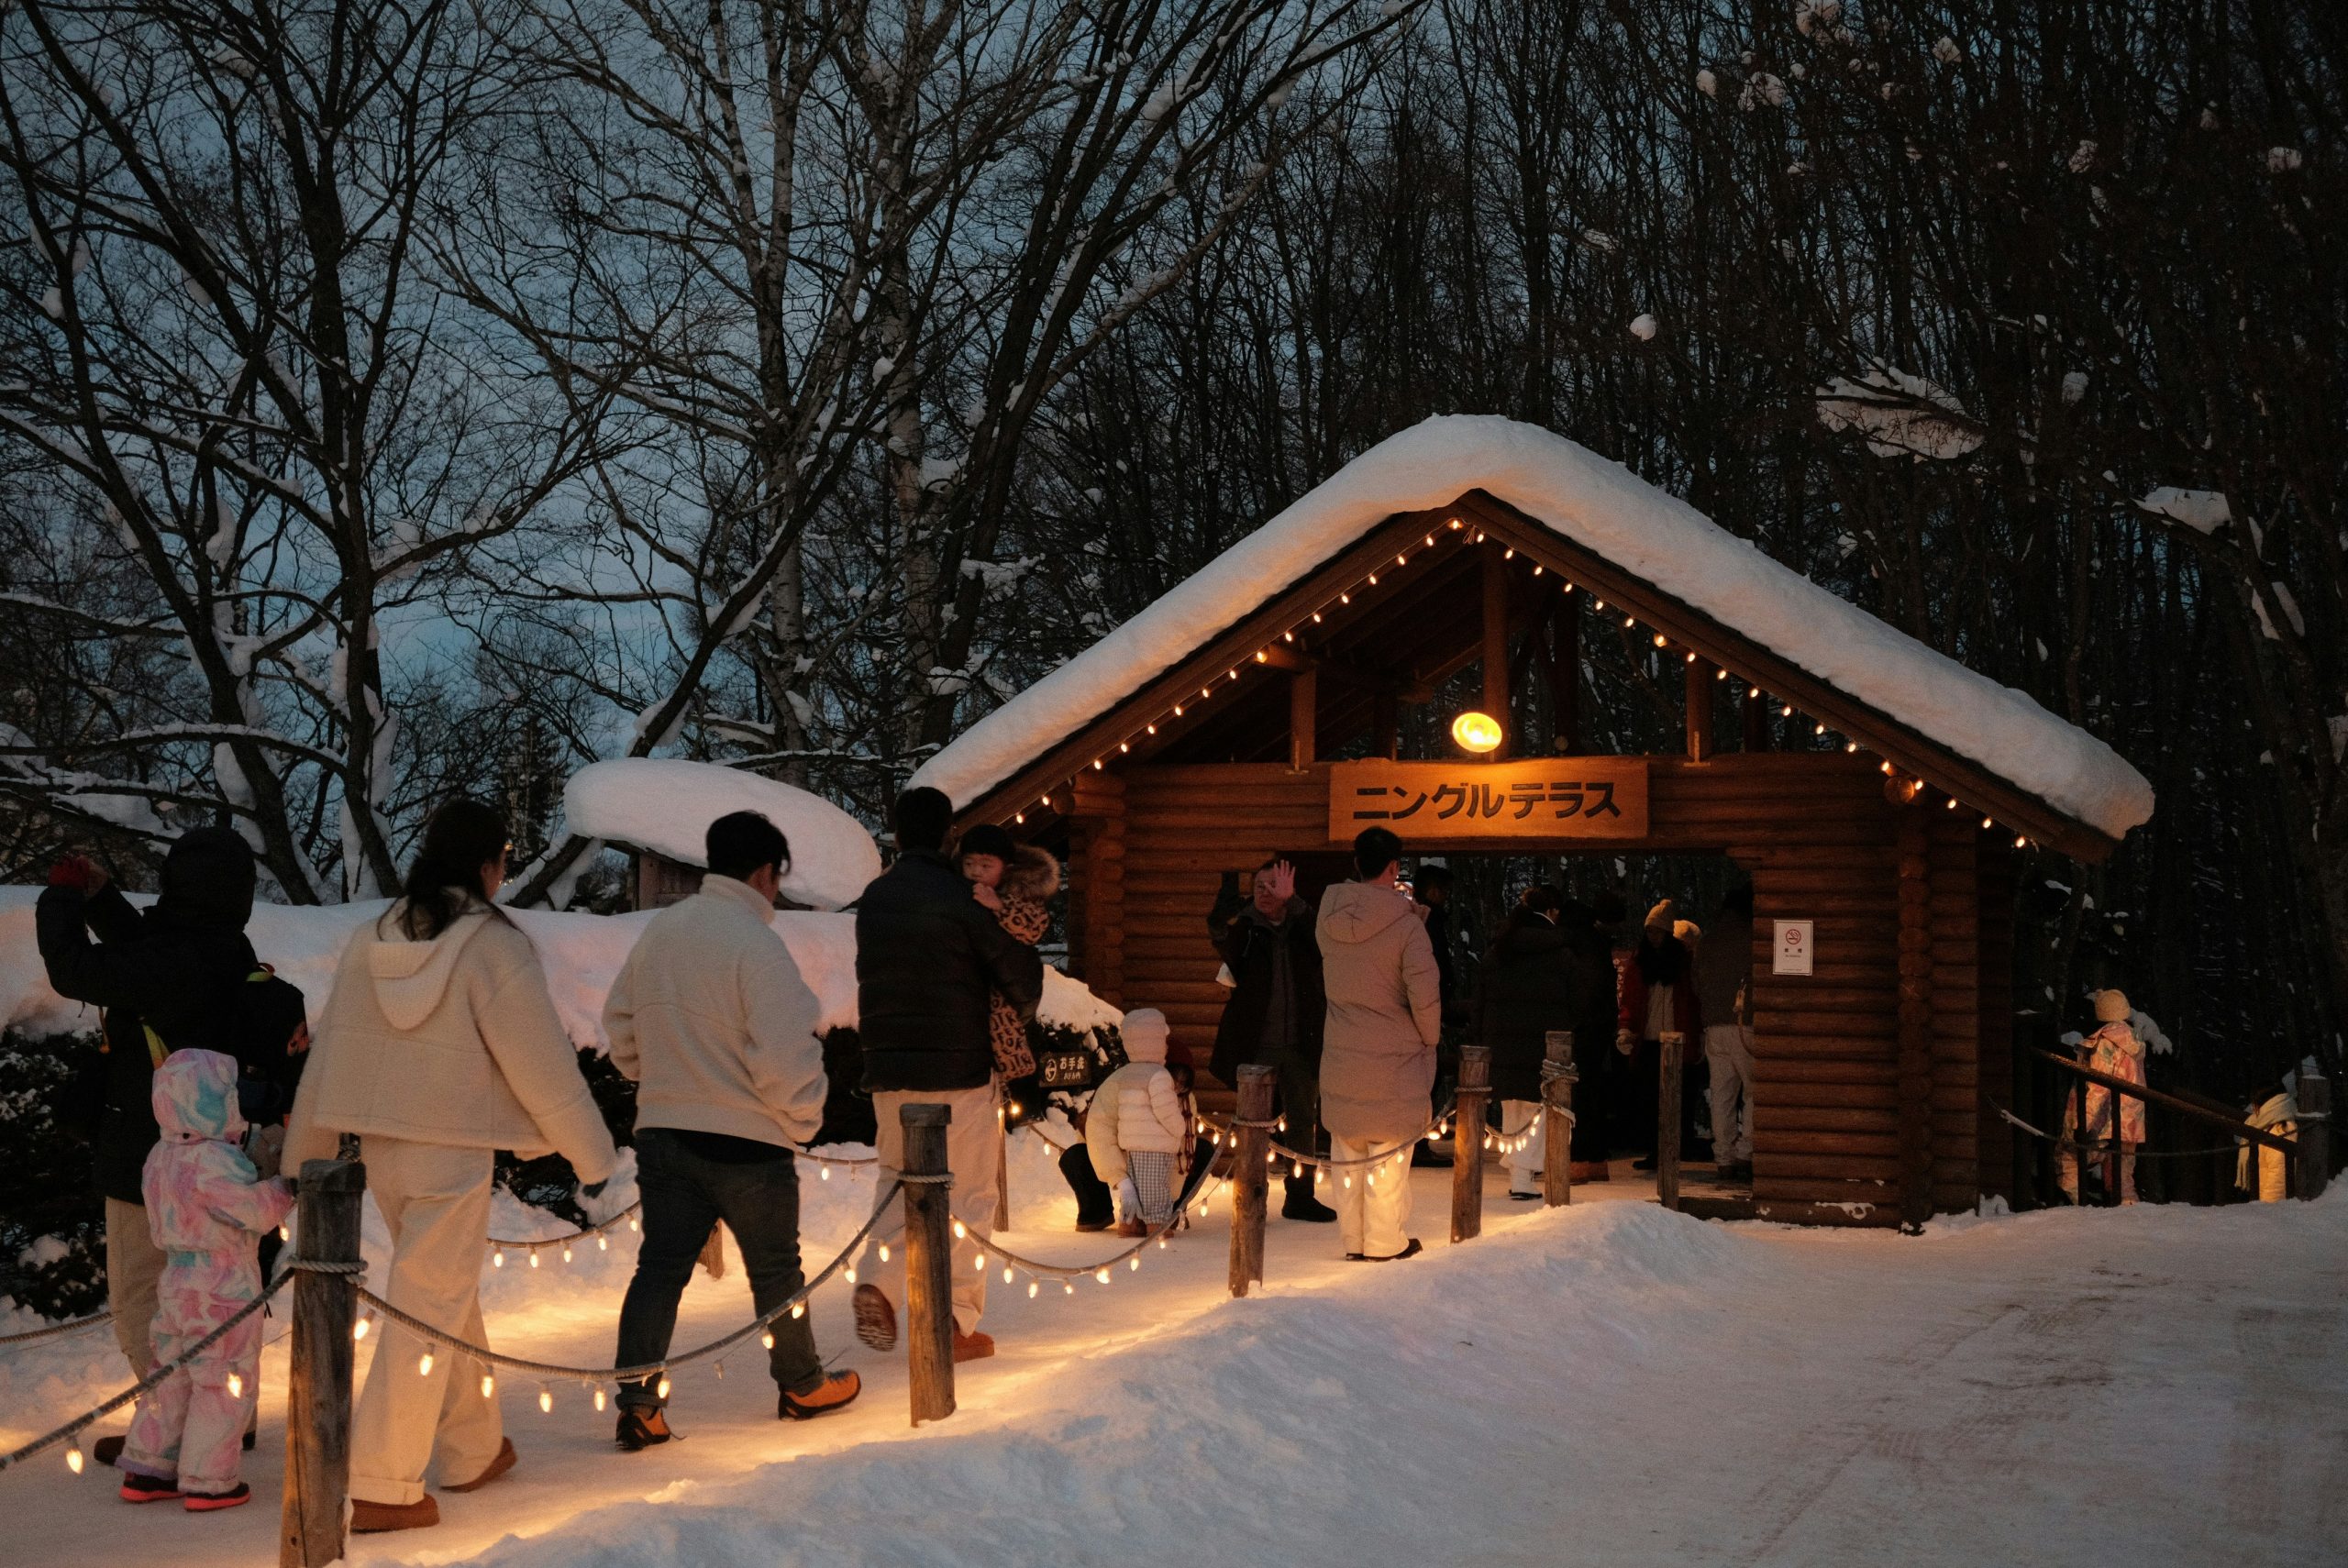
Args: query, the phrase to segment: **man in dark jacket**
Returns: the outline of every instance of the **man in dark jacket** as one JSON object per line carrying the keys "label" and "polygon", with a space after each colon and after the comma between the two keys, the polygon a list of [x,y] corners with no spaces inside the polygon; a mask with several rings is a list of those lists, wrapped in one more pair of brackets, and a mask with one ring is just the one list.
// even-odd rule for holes
{"label": "man in dark jacket", "polygon": [[[151,1242],[141,1191],[142,1165],[160,1135],[150,1096],[153,1071],[171,1052],[187,1048],[216,1049],[236,1056],[256,1073],[256,1088],[245,1096],[257,1110],[265,1098],[282,1117],[277,1081],[290,1075],[272,1064],[266,1080],[252,1043],[238,1037],[238,1019],[250,1006],[244,988],[260,966],[243,930],[252,910],[256,878],[254,856],[240,836],[224,828],[201,826],[174,842],[163,864],[158,901],[142,915],[94,862],[73,855],[59,860],[36,907],[37,939],[50,986],[61,996],[103,1009],[103,1102],[94,1142],[94,1181],[105,1200],[108,1298],[116,1342],[138,1376],[145,1376],[152,1363],[150,1331],[163,1255]],[[305,1040],[298,1016],[287,1021],[296,1040]]]}
{"label": "man in dark jacket", "polygon": [[[1319,1113],[1318,1074],[1326,1008],[1312,906],[1295,894],[1296,872],[1286,862],[1275,860],[1257,870],[1251,896],[1241,897],[1235,874],[1227,875],[1207,921],[1210,936],[1232,976],[1233,987],[1220,1021],[1211,1062],[1215,1077],[1235,1085],[1238,1066],[1252,1064],[1276,1067],[1279,1110],[1288,1126],[1279,1140],[1299,1150],[1317,1150]],[[1287,1176],[1282,1217],[1317,1222],[1334,1222],[1336,1213],[1315,1198],[1310,1169],[1302,1176]]]}
{"label": "man in dark jacket", "polygon": [[[965,1248],[980,1247],[991,1233],[1002,1130],[990,1032],[990,992],[998,993],[1024,1019],[1033,1017],[1042,992],[1042,963],[1035,948],[1008,935],[944,852],[953,806],[937,790],[914,789],[900,796],[893,813],[898,858],[859,898],[856,906],[857,966],[865,1088],[873,1098],[880,1180],[884,1190],[902,1165],[901,1109],[910,1103],[948,1106],[947,1165],[954,1176],[950,1207],[969,1234]],[[987,1281],[969,1253],[958,1246],[954,1277],[955,1360],[991,1355],[993,1341],[978,1331]],[[858,1337],[877,1350],[892,1349],[896,1339],[895,1298],[903,1295],[896,1273],[885,1284],[869,1278],[853,1292]],[[901,1213],[893,1208],[871,1234],[871,1248],[887,1247],[902,1273]]]}

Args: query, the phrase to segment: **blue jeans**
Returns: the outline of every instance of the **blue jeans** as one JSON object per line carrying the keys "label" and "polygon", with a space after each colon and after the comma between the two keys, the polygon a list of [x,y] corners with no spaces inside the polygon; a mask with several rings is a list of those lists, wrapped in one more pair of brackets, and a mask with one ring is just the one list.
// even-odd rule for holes
{"label": "blue jeans", "polygon": [[[636,1271],[624,1298],[618,1330],[617,1364],[624,1366],[657,1362],[670,1352],[681,1297],[713,1228],[721,1219],[734,1233],[746,1264],[756,1309],[762,1314],[791,1298],[804,1285],[799,1241],[799,1202],[795,1158],[778,1148],[779,1158],[738,1163],[704,1158],[665,1128],[638,1129],[636,1139],[642,1207],[642,1240]],[[770,1370],[778,1386],[794,1394],[810,1393],[825,1380],[808,1319],[785,1316],[773,1322]],[[655,1379],[619,1386],[618,1399],[623,1409],[657,1408],[662,1404]]]}

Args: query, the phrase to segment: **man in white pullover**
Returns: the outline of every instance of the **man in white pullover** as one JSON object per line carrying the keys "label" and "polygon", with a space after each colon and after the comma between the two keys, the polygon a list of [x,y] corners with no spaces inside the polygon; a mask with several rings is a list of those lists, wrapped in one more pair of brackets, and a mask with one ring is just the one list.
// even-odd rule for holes
{"label": "man in white pullover", "polygon": [[[721,1219],[737,1238],[758,1311],[771,1311],[803,1288],[793,1148],[816,1135],[826,1095],[815,999],[771,924],[773,900],[791,854],[784,835],[763,815],[744,811],[717,819],[704,835],[709,871],[698,893],[659,913],[634,947],[610,990],[604,1012],[614,1066],[638,1085],[636,1140],[643,1207],[640,1256],[620,1313],[617,1360],[622,1366],[655,1364],[669,1353],[680,1297],[711,1231]],[[856,1373],[825,1374],[807,1319],[785,1314],[771,1323],[770,1372],[780,1389],[779,1417],[803,1419],[846,1407],[860,1390]],[[635,1451],[670,1439],[659,1378],[621,1386],[617,1442]]]}

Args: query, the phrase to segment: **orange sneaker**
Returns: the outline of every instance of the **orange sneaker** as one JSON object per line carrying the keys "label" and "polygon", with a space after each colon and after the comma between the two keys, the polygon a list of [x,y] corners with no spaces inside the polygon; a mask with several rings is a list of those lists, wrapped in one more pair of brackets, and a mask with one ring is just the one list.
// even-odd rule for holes
{"label": "orange sneaker", "polygon": [[453,1493],[468,1493],[480,1489],[510,1471],[517,1461],[516,1452],[509,1438],[501,1438],[501,1449],[484,1470],[473,1479],[463,1483],[444,1485],[442,1490]]}
{"label": "orange sneaker", "polygon": [[860,1392],[860,1377],[855,1371],[845,1371],[832,1375],[815,1389],[804,1394],[796,1394],[785,1389],[780,1395],[778,1419],[806,1420],[841,1409],[855,1400]]}
{"label": "orange sneaker", "polygon": [[241,1482],[227,1492],[215,1494],[189,1493],[184,1496],[183,1507],[188,1512],[216,1511],[241,1506],[249,1502],[251,1496],[249,1485]]}
{"label": "orange sneaker", "polygon": [[957,1364],[991,1357],[995,1353],[995,1342],[986,1332],[976,1331],[965,1335],[958,1330],[951,1335],[952,1361]]}

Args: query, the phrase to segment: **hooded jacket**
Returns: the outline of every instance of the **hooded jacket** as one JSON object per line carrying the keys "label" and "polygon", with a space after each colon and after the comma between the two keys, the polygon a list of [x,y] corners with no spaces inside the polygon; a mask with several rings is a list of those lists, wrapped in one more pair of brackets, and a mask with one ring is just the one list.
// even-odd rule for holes
{"label": "hooded jacket", "polygon": [[1566,930],[1539,915],[1529,914],[1494,938],[1479,971],[1474,1021],[1475,1040],[1490,1050],[1490,1084],[1495,1098],[1528,1101],[1541,1099],[1540,1076],[1546,1054],[1546,1033],[1553,1030],[1574,1030],[1578,1052],[1584,1006],[1583,969]]}
{"label": "hooded jacket", "polygon": [[607,1178],[616,1163],[613,1143],[554,1009],[535,948],[518,926],[477,902],[435,938],[413,941],[402,929],[403,903],[356,930],[343,953],[297,1097],[283,1158],[290,1170],[307,1159],[333,1157],[337,1133],[380,1134],[428,1144],[509,1150],[526,1158],[552,1150],[564,1154],[583,1184]]}
{"label": "hooded jacket", "polygon": [[144,1160],[142,1182],[150,1228],[155,1244],[180,1263],[182,1254],[225,1254],[205,1266],[220,1276],[213,1289],[236,1299],[247,1299],[259,1283],[254,1238],[280,1224],[294,1205],[290,1188],[282,1179],[262,1180],[238,1143],[247,1125],[238,1109],[239,1066],[232,1056],[192,1048],[175,1053],[151,1075],[151,1110],[161,1129],[159,1141]]}
{"label": "hooded jacket", "polygon": [[161,867],[159,899],[143,914],[111,883],[92,896],[62,886],[44,889],[36,905],[36,937],[50,985],[61,996],[104,1009],[103,1104],[94,1147],[94,1178],[104,1197],[141,1203],[142,1165],[159,1133],[149,1093],[159,1055],[188,1048],[230,1050],[238,1043],[225,1037],[236,1012],[237,988],[258,966],[244,929],[253,905],[256,874],[252,852],[235,832],[209,826],[194,829],[173,843]]}
{"label": "hooded jacket", "polygon": [[1096,1176],[1112,1187],[1125,1176],[1128,1152],[1180,1153],[1187,1126],[1180,1093],[1165,1064],[1168,1038],[1166,1020],[1153,1009],[1128,1013],[1122,1032],[1129,1060],[1104,1081],[1094,1095],[1085,1128],[1086,1146]]}
{"label": "hooded jacket", "polygon": [[860,1039],[866,1091],[941,1091],[984,1087],[995,1072],[990,1027],[990,992],[998,993],[1023,1021],[1033,1016],[1042,993],[1042,961],[1036,949],[1006,933],[991,911],[978,902],[956,865],[937,851],[910,850],[868,886],[856,903],[856,925]]}
{"label": "hooded jacket", "polygon": [[819,1034],[820,1006],[771,924],[772,908],[757,890],[734,878],[705,875],[700,891],[655,915],[615,977],[603,1010],[614,1066],[638,1085],[636,1125],[718,1133],[771,1144],[803,1144],[814,1137],[822,1121],[827,1085]]}
{"label": "hooded jacket", "polygon": [[1323,894],[1315,930],[1326,999],[1321,1082],[1322,1121],[1333,1135],[1356,1143],[1392,1143],[1413,1136],[1425,1128],[1441,1031],[1439,974],[1429,939],[1412,903],[1390,888],[1346,881],[1332,887]]}

